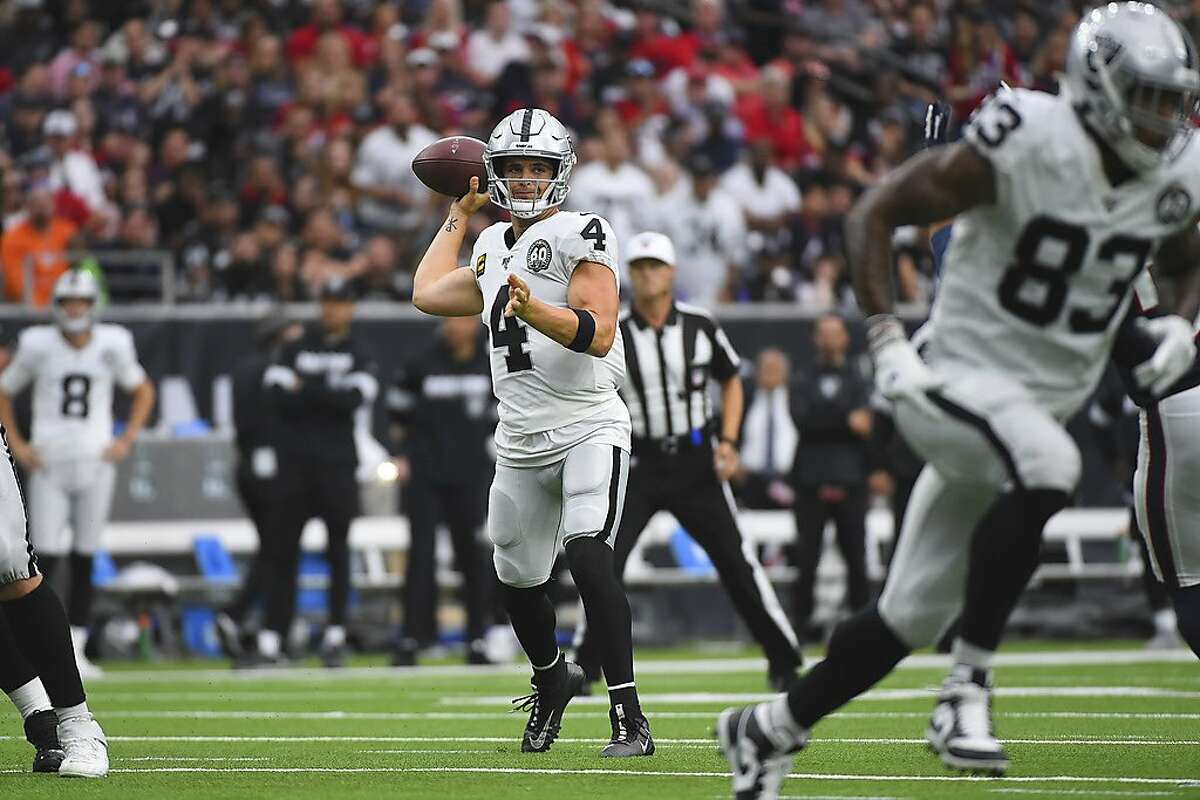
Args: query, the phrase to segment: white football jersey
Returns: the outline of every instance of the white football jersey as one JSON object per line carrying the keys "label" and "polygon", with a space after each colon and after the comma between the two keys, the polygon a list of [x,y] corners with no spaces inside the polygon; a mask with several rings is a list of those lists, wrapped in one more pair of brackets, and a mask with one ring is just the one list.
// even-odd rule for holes
{"label": "white football jersey", "polygon": [[964,131],[965,139],[994,166],[997,199],[994,204],[973,209],[955,220],[944,272],[924,335],[929,363],[952,370],[955,366],[999,371],[1020,381],[1060,420],[1074,413],[1092,392],[1105,367],[1117,329],[1129,306],[1133,286],[1163,239],[1181,231],[1196,213],[1200,181],[1200,142],[1194,136],[1175,159],[1113,187],[1103,171],[1100,154],[1067,97],[1026,90],[998,93],[979,110]]}
{"label": "white football jersey", "polygon": [[0,377],[0,388],[11,397],[33,383],[31,442],[46,462],[99,457],[113,437],[113,383],[130,392],[145,380],[146,374],[138,361],[132,335],[126,328],[112,324],[96,324],[87,345],[80,350],[72,346],[55,325],[39,325],[28,328],[21,333],[12,362]]}
{"label": "white football jersey", "polygon": [[482,319],[490,334],[490,363],[494,389],[498,402],[497,454],[502,463],[529,463],[540,454],[526,451],[552,447],[537,435],[570,427],[583,433],[592,426],[617,430],[626,450],[629,445],[629,415],[617,392],[625,377],[624,345],[619,329],[612,347],[603,359],[570,350],[515,317],[503,317],[509,297],[508,274],[512,271],[528,283],[532,296],[556,307],[567,308],[568,284],[577,265],[584,260],[602,264],[612,270],[619,287],[619,259],[617,239],[607,221],[597,215],[560,211],[528,227],[514,242],[512,225],[504,221],[485,229],[475,242],[471,263],[484,300]]}

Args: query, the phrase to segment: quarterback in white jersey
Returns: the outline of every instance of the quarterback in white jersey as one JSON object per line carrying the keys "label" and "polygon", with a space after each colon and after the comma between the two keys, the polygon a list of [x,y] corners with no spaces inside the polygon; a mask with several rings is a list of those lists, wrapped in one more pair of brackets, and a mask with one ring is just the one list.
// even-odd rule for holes
{"label": "quarterback in white jersey", "polygon": [[[492,132],[483,155],[490,193],[480,194],[478,178],[472,178],[469,194],[457,200],[414,274],[413,303],[424,312],[446,316],[480,315],[490,334],[492,383],[499,402],[496,474],[490,491],[487,529],[512,626],[533,667],[533,693],[520,701],[530,714],[521,745],[524,752],[547,751],[558,734],[565,705],[584,683],[583,670],[564,659],[556,643],[554,609],[545,590],[558,549],[563,546],[585,609],[588,628],[597,632],[610,696],[612,738],[601,754],[609,757],[650,756],[655,748],[634,687],[629,605],[614,569],[612,545],[621,517],[627,481],[631,432],[628,412],[617,392],[624,379],[624,349],[619,327],[619,261],[616,237],[607,221],[596,214],[561,211],[576,158],[569,134],[559,121],[542,109],[519,109],[500,122]],[[456,265],[468,217],[490,201],[508,210],[513,220],[488,227],[478,238],[468,266]]]}
{"label": "quarterback in white jersey", "polygon": [[[912,492],[888,578],[877,606],[837,626],[826,658],[780,701],[724,712],[718,726],[738,798],[776,797],[782,778],[816,722],[881,679],[909,652],[934,642],[961,612],[952,670],[943,687],[925,736],[944,763],[955,768],[1001,774],[1009,762],[990,725],[991,664],[1007,618],[1038,563],[1042,529],[1066,503],[1081,474],[1080,454],[1061,422],[1079,408],[1097,384],[1130,304],[1133,284],[1153,258],[1160,277],[1181,277],[1200,264],[1199,204],[1200,147],[1191,122],[1200,94],[1200,64],[1188,33],[1152,5],[1134,2],[1109,4],[1085,16],[1073,36],[1063,95],[1008,90],[992,98],[970,121],[962,141],[917,155],[861,199],[847,219],[847,247],[859,303],[865,312],[878,390],[895,403],[897,426],[927,463]],[[890,236],[898,225],[926,225],[956,218],[941,285],[919,351],[892,312]],[[1189,359],[1158,358],[1158,350],[1178,351],[1179,324],[1158,327],[1154,354],[1135,370],[1140,385],[1164,389],[1188,367]]]}
{"label": "quarterback in white jersey", "polygon": [[[53,295],[55,324],[33,326],[22,332],[11,364],[0,376],[0,421],[7,431],[13,455],[29,472],[30,529],[42,573],[50,578],[64,559],[69,558],[71,575],[68,610],[81,670],[86,676],[97,671],[82,655],[91,611],[91,567],[109,511],[116,472],[114,463],[125,458],[154,404],[154,388],[139,363],[130,331],[120,326],[95,322],[98,284],[90,273],[70,270],[57,281]],[[19,434],[11,399],[32,384],[32,433],[28,442]],[[130,417],[121,436],[114,439],[113,403],[115,386],[134,395]]]}

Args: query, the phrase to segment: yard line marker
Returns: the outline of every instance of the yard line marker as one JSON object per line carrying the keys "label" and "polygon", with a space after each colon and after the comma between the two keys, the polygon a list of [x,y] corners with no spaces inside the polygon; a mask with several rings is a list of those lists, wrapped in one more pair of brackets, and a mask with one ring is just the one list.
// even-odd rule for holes
{"label": "yard line marker", "polygon": [[[1085,698],[1160,698],[1190,700],[1200,700],[1200,691],[1191,691],[1131,686],[1073,686],[1057,687],[1029,686],[1025,687],[1000,687],[992,690],[994,696],[1020,698],[1062,697]],[[714,704],[741,704],[767,701],[776,698],[776,694],[765,692],[733,693],[709,692],[684,692],[680,693],[652,693],[639,695],[643,706],[656,703],[687,705]],[[854,699],[860,700],[879,701],[934,699],[940,687],[914,689],[888,689],[870,690]],[[439,699],[440,705],[459,706],[509,706],[511,698],[502,695],[476,696],[457,695]],[[593,696],[573,698],[573,705],[609,705],[608,697]]]}
{"label": "yard line marker", "polygon": [[114,762],[269,762],[270,758],[263,756],[133,756],[126,758],[113,758]]}
{"label": "yard line marker", "polygon": [[[482,744],[516,744],[518,740],[513,736],[409,737],[329,736],[110,736],[107,740],[115,742],[181,742],[208,743],[212,742],[275,743],[285,742],[306,743],[313,742],[447,744],[477,743]],[[1006,738],[1001,740],[1007,744],[1029,745],[1122,746],[1165,746],[1176,747],[1200,745],[1200,739],[1160,739],[1132,736],[1095,738],[1078,737],[1068,738]],[[925,738],[891,737],[815,737],[812,744],[863,744],[926,745]],[[682,747],[716,748],[716,739],[703,738],[655,738],[659,744]],[[591,745],[608,743],[606,738],[566,738],[557,739],[559,743]],[[424,752],[411,749],[366,751],[362,752],[397,753]],[[0,736],[0,741],[25,741],[21,736]],[[491,750],[461,751],[464,752],[492,752]]]}
{"label": "yard line marker", "polygon": [[1138,797],[1161,796],[1176,796],[1174,791],[1109,790],[1083,789],[1043,789],[1007,787],[990,789],[986,790],[993,793],[1052,795],[1085,795],[1089,797],[1098,796],[1129,796]]}
{"label": "yard line marker", "polygon": [[[249,682],[271,680],[329,682],[359,679],[459,678],[476,679],[482,676],[528,675],[528,667],[522,664],[485,666],[448,665],[407,667],[355,667],[332,671],[319,668],[287,668],[235,671],[227,669],[162,670],[110,670],[94,682],[99,686],[127,683],[177,683],[187,681],[206,682],[216,680]],[[1108,650],[1002,653],[996,655],[992,665],[999,667],[1038,666],[1100,666],[1159,663],[1192,663],[1196,656],[1186,649],[1164,651]],[[638,664],[638,673],[645,675],[670,675],[757,672],[765,673],[767,665],[763,658],[696,659],[648,660]],[[948,668],[952,663],[949,656],[934,654],[912,655],[899,664],[898,669]],[[806,663],[819,663],[820,659],[809,659]]]}
{"label": "yard line marker", "polygon": [[[663,772],[629,769],[496,768],[486,767],[420,767],[402,768],[368,767],[147,767],[112,769],[111,773],[134,774],[160,773],[253,774],[445,774],[450,773],[538,775],[562,775],[642,777],[688,777],[729,779],[732,775],[722,772],[700,771],[679,771]],[[787,776],[792,780],[866,781],[875,782],[925,782],[1050,783],[1062,783],[1154,785],[1165,785],[1190,788],[1200,786],[1200,782],[1190,778],[1071,776],[1014,776],[1006,777],[947,775],[871,775],[824,773],[794,773]],[[7,774],[24,774],[27,769],[7,769],[0,772]]]}

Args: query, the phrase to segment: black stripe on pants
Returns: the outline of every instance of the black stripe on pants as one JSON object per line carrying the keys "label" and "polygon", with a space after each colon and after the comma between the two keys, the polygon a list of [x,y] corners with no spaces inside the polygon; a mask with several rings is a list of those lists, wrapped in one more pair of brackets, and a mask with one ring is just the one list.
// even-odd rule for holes
{"label": "black stripe on pants", "polygon": [[1148,444],[1149,448],[1146,487],[1145,492],[1147,524],[1149,537],[1148,543],[1162,575],[1164,585],[1170,590],[1179,588],[1178,578],[1167,521],[1166,502],[1167,447],[1161,416],[1156,405],[1152,405],[1146,409],[1148,420]]}

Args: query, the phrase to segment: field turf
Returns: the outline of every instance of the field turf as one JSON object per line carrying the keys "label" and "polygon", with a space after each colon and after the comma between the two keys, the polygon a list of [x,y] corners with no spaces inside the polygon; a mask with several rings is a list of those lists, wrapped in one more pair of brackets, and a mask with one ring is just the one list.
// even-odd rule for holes
{"label": "field turf", "polygon": [[[516,668],[469,669],[452,665],[403,670],[360,666],[334,673],[308,668],[279,673],[232,673],[211,662],[110,669],[109,677],[89,686],[89,701],[109,733],[113,774],[104,781],[72,781],[27,773],[32,755],[11,705],[0,713],[0,798],[61,797],[174,800],[185,798],[367,799],[506,800],[513,798],[621,798],[659,800],[730,797],[726,766],[711,740],[712,723],[721,707],[765,697],[762,664],[743,651],[729,653],[639,652],[639,685],[659,749],[654,757],[620,762],[597,757],[609,734],[605,698],[578,698],[567,711],[562,737],[549,754],[523,755],[518,750],[524,716],[507,713],[510,698],[527,693],[525,675]],[[783,796],[801,798],[1200,798],[1200,666],[1190,654],[1155,655],[1109,643],[1103,650],[1009,649],[997,671],[997,728],[1015,764],[1005,779],[972,779],[944,770],[923,744],[923,729],[946,662],[934,656],[914,656],[873,693],[821,724],[810,747],[799,755]]]}

